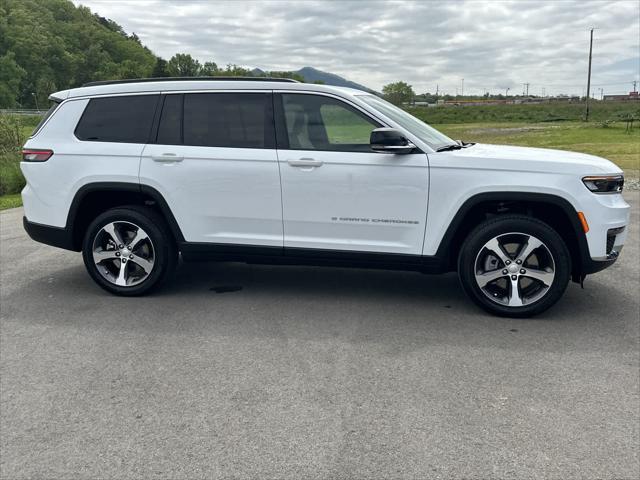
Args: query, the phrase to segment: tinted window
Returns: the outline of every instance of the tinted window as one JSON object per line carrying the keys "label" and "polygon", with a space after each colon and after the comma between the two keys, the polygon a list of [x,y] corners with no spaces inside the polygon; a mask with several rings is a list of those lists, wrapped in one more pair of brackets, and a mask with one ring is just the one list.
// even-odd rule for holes
{"label": "tinted window", "polygon": [[273,122],[271,111],[271,94],[255,93],[203,93],[199,94],[184,94],[184,109],[183,132],[185,145],[220,147],[251,148],[274,148]]}
{"label": "tinted window", "polygon": [[286,135],[290,149],[341,151],[370,152],[370,135],[372,130],[381,126],[354,108],[341,101],[325,96],[301,94],[282,94]]}
{"label": "tinted window", "polygon": [[147,143],[149,136],[158,96],[158,95],[126,96],[91,99],[84,112],[75,132],[76,136],[82,140],[108,142]]}
{"label": "tinted window", "polygon": [[157,144],[173,145],[182,143],[182,129],[181,125],[182,109],[183,96],[179,94],[173,94],[165,97],[164,103],[158,129]]}
{"label": "tinted window", "polygon": [[34,136],[41,128],[50,116],[52,115],[59,105],[59,103],[55,102],[53,104],[48,110],[35,128],[31,135],[32,136]]}

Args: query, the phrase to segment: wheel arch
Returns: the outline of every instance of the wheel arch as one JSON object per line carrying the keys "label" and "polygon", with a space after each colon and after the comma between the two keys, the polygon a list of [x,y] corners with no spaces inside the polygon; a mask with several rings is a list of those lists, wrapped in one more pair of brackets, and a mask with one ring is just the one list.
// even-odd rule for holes
{"label": "wheel arch", "polygon": [[577,281],[584,272],[584,265],[590,257],[586,238],[576,210],[568,200],[556,195],[545,193],[521,192],[487,192],[474,195],[465,201],[459,208],[440,242],[436,255],[446,261],[449,269],[456,269],[456,260],[463,242],[466,237],[479,223],[494,216],[509,213],[523,213],[543,221],[548,224],[557,231],[566,243],[571,255],[573,280]]}
{"label": "wheel arch", "polygon": [[85,230],[91,221],[99,214],[109,209],[129,204],[135,204],[152,206],[166,221],[176,241],[180,242],[184,241],[184,236],[170,208],[161,193],[152,187],[135,183],[123,182],[95,182],[84,185],[76,192],[69,209],[65,229],[70,233],[73,250],[80,251]]}

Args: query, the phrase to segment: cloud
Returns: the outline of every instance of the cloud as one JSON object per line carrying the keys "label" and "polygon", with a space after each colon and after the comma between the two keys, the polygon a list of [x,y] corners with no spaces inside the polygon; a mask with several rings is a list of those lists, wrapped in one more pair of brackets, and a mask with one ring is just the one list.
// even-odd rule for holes
{"label": "cloud", "polygon": [[135,32],[154,53],[167,59],[176,53],[189,53],[203,62],[212,60],[221,65],[230,63],[267,70],[287,70],[310,66],[335,73],[378,90],[386,83],[404,79],[418,92],[441,90],[450,94],[461,88],[464,79],[464,93],[499,92],[509,87],[512,93],[521,91],[524,83],[530,83],[530,93],[583,93],[586,78],[590,27],[595,27],[592,84],[608,93],[626,92],[640,75],[640,3],[636,1],[462,1],[441,2],[419,1],[279,1],[179,2],[159,0],[125,1],[75,0],[100,15],[116,20],[128,33]]}

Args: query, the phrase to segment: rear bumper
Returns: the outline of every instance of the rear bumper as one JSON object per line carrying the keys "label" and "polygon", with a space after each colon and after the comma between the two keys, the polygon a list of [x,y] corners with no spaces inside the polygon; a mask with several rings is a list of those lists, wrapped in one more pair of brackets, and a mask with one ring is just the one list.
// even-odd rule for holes
{"label": "rear bumper", "polygon": [[23,225],[25,230],[32,239],[38,242],[52,246],[69,250],[79,251],[74,245],[72,232],[70,229],[45,225],[29,221],[26,217],[23,217]]}

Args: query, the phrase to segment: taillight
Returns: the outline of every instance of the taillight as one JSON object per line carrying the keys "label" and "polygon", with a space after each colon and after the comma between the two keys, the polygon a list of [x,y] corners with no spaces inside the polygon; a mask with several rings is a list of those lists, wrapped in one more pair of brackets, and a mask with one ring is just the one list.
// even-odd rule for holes
{"label": "taillight", "polygon": [[53,150],[35,149],[23,149],[22,151],[23,161],[28,162],[43,162],[48,160],[53,154]]}

